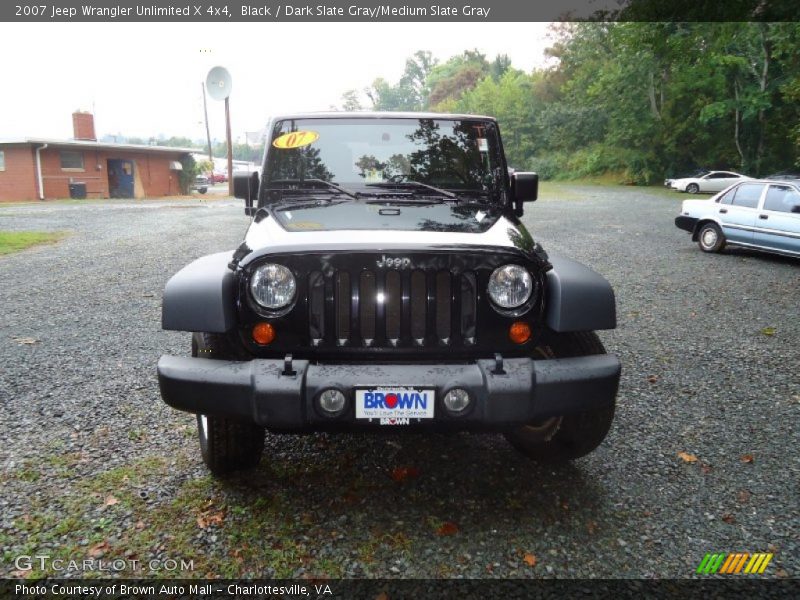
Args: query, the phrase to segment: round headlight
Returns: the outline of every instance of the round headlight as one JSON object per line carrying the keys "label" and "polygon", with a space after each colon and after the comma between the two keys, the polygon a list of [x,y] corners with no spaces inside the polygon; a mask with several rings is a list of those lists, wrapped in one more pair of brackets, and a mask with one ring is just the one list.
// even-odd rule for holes
{"label": "round headlight", "polygon": [[499,267],[493,272],[489,280],[488,293],[493,302],[502,308],[511,309],[519,307],[530,298],[533,288],[533,281],[527,270],[517,265],[510,264]]}
{"label": "round headlight", "polygon": [[276,309],[284,307],[291,303],[294,298],[296,290],[296,281],[291,271],[282,265],[274,264],[265,264],[255,270],[250,281],[250,290],[255,301],[262,306],[269,309]]}

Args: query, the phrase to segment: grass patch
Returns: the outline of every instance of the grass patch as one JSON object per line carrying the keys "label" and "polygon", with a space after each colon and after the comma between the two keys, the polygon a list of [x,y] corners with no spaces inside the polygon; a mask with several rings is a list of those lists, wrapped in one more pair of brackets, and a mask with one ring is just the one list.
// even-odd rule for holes
{"label": "grass patch", "polygon": [[67,235],[63,232],[20,231],[0,231],[0,255],[8,254],[26,249],[32,246],[50,243],[55,243]]}
{"label": "grass patch", "polygon": [[621,172],[608,171],[601,174],[563,181],[574,185],[612,186],[617,186],[636,187],[634,186],[629,186],[626,182],[628,178]]}
{"label": "grass patch", "polygon": [[[60,559],[137,560],[139,567],[127,566],[118,575],[151,579],[218,577],[230,578],[249,577],[293,578],[301,568],[304,576],[326,578],[344,577],[352,560],[358,562],[365,576],[398,556],[409,562],[414,555],[414,539],[420,535],[436,536],[436,528],[389,524],[363,531],[340,519],[385,493],[399,493],[391,479],[377,481],[354,474],[353,480],[342,484],[330,475],[330,463],[324,460],[305,466],[295,460],[276,459],[254,471],[222,480],[193,471],[199,460],[194,451],[140,457],[95,473],[74,476],[88,467],[83,452],[66,453],[53,444],[52,454],[43,458],[41,471],[28,464],[8,475],[12,487],[21,479],[37,478],[43,494],[30,496],[10,530],[0,530],[0,559],[4,559],[6,577],[15,555],[44,553]],[[151,570],[149,561],[166,557],[192,564],[190,568],[177,572],[156,566]],[[50,567],[37,565],[28,576],[31,581],[60,575]],[[328,492],[306,500],[306,490],[325,487]],[[101,572],[85,572],[88,578],[108,576]]]}
{"label": "grass patch", "polygon": [[539,183],[539,193],[538,198],[541,200],[579,200],[585,197],[573,189],[575,184],[571,182],[549,181],[543,181]]}
{"label": "grass patch", "polygon": [[[681,193],[673,189],[662,186],[653,185],[655,186],[642,186],[640,189],[650,195],[655,195],[674,200],[681,201],[690,198],[698,198],[703,196],[693,196]],[[707,194],[706,198],[710,198],[711,196]]]}
{"label": "grass patch", "polygon": [[[611,191],[610,187],[615,188],[626,195],[637,195],[663,198],[679,202],[687,198],[687,195],[663,186],[655,185],[648,186],[624,185],[602,178],[596,179],[584,179],[564,181],[556,180],[542,181],[539,185],[539,199],[544,200],[582,200],[587,198],[587,187],[606,188],[602,191]],[[699,196],[689,196],[695,198]]]}

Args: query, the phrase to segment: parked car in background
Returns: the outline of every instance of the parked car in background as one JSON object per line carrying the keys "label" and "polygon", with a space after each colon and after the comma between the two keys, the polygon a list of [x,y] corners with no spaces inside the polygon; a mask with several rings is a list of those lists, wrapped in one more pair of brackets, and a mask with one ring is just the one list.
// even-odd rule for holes
{"label": "parked car in background", "polygon": [[211,184],[226,183],[228,180],[228,176],[223,173],[215,172],[209,174],[209,180]]}
{"label": "parked car in background", "polygon": [[703,175],[699,176],[677,179],[672,181],[671,187],[679,191],[695,194],[701,192],[713,193],[721,191],[733,184],[743,181],[753,179],[745,175],[729,171],[710,171]]}
{"label": "parked car in background", "polygon": [[195,181],[191,189],[198,192],[201,194],[205,194],[208,190],[209,182],[207,177],[203,175],[199,175],[195,177]]}
{"label": "parked car in background", "polygon": [[679,177],[667,178],[664,182],[664,186],[670,188],[674,182],[680,179],[684,179],[700,177],[710,172],[706,169],[700,168],[686,175]]}
{"label": "parked car in background", "polygon": [[748,247],[791,256],[800,256],[800,182],[760,180],[749,180],[733,186],[708,200],[685,200],[682,204],[681,213],[675,220],[676,227],[692,233],[692,240],[697,242],[703,252],[718,252],[727,245]]}
{"label": "parked car in background", "polygon": [[783,171],[768,176],[763,179],[766,179],[776,181],[776,180],[783,181],[800,181],[800,173],[787,171]]}

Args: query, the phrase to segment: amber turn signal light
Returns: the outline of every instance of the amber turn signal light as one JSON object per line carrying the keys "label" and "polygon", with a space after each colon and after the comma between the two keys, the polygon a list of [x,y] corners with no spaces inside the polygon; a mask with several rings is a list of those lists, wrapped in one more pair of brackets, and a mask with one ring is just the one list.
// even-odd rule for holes
{"label": "amber turn signal light", "polygon": [[512,324],[509,329],[509,337],[511,341],[517,344],[523,344],[529,340],[531,336],[531,329],[527,322],[518,321]]}
{"label": "amber turn signal light", "polygon": [[270,323],[260,322],[253,327],[252,334],[252,338],[257,344],[264,345],[269,345],[275,338],[275,332],[274,328]]}

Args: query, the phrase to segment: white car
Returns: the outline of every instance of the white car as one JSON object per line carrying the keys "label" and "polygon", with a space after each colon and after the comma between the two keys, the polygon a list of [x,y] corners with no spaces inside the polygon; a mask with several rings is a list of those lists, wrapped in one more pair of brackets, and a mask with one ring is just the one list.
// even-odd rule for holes
{"label": "white car", "polygon": [[728,245],[757,249],[790,256],[800,257],[800,182],[760,180],[751,180],[736,185],[709,199],[689,199],[682,202],[681,213],[675,220],[676,227],[692,234],[692,240],[697,242],[703,252],[718,252]]}
{"label": "white car", "polygon": [[721,191],[734,184],[743,181],[750,180],[753,178],[744,175],[729,171],[711,171],[701,176],[676,179],[671,182],[671,187],[676,190],[695,194],[701,192],[715,193]]}

